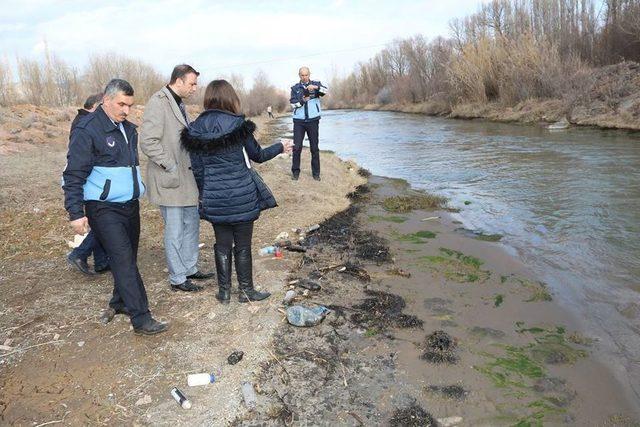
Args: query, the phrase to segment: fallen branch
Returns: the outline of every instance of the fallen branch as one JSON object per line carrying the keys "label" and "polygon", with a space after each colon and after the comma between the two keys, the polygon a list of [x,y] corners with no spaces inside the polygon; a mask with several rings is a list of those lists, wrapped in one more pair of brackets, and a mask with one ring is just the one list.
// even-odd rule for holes
{"label": "fallen branch", "polygon": [[56,420],[43,423],[36,426],[34,427],[42,427],[47,425],[56,424],[64,422],[64,421],[66,417],[70,412],[71,411],[67,411],[63,416],[63,418],[59,420]]}

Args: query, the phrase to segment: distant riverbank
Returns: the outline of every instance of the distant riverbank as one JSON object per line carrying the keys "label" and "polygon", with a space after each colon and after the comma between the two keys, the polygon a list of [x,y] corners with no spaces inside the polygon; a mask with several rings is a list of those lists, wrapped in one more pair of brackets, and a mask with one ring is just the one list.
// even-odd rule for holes
{"label": "distant riverbank", "polygon": [[590,126],[607,129],[640,130],[640,65],[632,62],[625,62],[603,68],[593,71],[588,85],[577,89],[572,93],[567,93],[563,99],[530,99],[509,107],[499,102],[475,103],[463,103],[452,105],[443,98],[418,103],[352,104],[333,101],[330,105],[335,109],[359,109],[371,111],[391,111],[461,119],[485,119],[498,122],[512,122],[545,125],[564,121],[567,125]]}

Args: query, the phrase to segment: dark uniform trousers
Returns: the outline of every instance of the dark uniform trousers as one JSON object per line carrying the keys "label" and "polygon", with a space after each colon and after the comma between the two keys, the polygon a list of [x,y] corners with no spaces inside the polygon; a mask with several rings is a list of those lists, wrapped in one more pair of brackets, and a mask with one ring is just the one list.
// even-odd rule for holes
{"label": "dark uniform trousers", "polygon": [[320,176],[320,165],[319,142],[319,120],[314,120],[316,121],[302,122],[294,121],[294,142],[292,166],[292,172],[297,175],[300,171],[301,154],[305,132],[308,137],[310,146],[312,174],[314,176]]}
{"label": "dark uniform trousers", "polygon": [[85,210],[91,229],[95,232],[109,259],[114,282],[113,294],[109,306],[117,310],[126,308],[131,316],[131,322],[134,327],[139,327],[152,317],[148,308],[148,301],[145,288],[137,266],[137,255],[140,231],[139,203],[137,199],[124,203],[89,201],[85,202]]}

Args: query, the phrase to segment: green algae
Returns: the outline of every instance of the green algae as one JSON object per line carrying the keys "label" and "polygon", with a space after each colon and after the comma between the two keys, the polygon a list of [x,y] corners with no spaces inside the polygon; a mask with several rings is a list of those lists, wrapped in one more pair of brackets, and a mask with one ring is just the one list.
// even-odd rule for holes
{"label": "green algae", "polygon": [[408,219],[408,217],[391,215],[390,216],[376,215],[371,215],[368,217],[370,221],[377,222],[383,221],[387,222],[400,223],[406,222]]}
{"label": "green algae", "polygon": [[475,257],[447,248],[439,248],[440,255],[435,255],[423,256],[418,259],[418,266],[442,273],[446,279],[461,283],[485,282],[490,276],[490,271],[480,269],[484,262]]}
{"label": "green algae", "polygon": [[382,205],[385,210],[396,213],[406,213],[415,210],[441,209],[446,208],[446,206],[448,199],[442,196],[421,192],[408,195],[399,195],[386,198],[382,201]]}

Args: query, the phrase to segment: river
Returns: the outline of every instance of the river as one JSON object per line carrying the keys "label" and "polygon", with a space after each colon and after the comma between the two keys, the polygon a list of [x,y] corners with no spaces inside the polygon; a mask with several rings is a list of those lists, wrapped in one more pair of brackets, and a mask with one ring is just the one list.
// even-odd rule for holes
{"label": "river", "polygon": [[[617,354],[623,362],[618,368],[640,372],[640,176],[640,133],[580,128],[552,132],[539,126],[456,120],[401,113],[352,110],[325,111],[320,126],[320,148],[335,151],[341,158],[352,159],[375,174],[406,179],[413,187],[449,197],[451,206],[462,208],[455,216],[469,229],[505,235],[500,244],[529,265],[539,278],[548,283],[561,304],[573,310],[589,330],[595,331],[611,352]],[[309,173],[308,154],[302,161],[303,173]]]}

